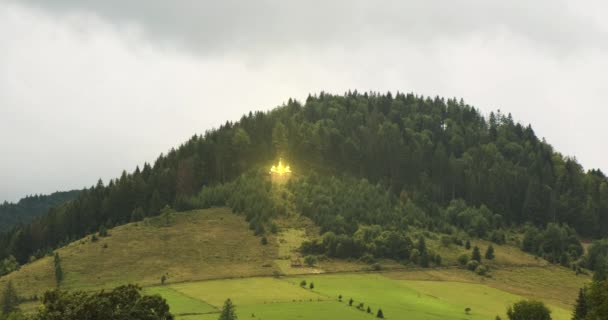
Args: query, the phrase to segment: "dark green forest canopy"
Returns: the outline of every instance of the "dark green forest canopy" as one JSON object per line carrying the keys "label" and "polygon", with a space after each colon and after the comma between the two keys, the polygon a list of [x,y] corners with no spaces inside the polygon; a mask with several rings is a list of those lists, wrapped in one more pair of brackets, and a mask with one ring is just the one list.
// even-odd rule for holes
{"label": "dark green forest canopy", "polygon": [[[366,180],[372,185],[388,192],[393,199],[408,199],[431,218],[459,198],[469,206],[490,214],[508,226],[529,223],[542,227],[551,222],[568,225],[583,237],[605,237],[608,233],[608,181],[600,170],[585,172],[575,159],[562,156],[547,143],[537,137],[531,127],[516,123],[511,116],[497,112],[485,117],[476,109],[456,99],[429,98],[408,94],[388,94],[350,92],[340,96],[322,93],[308,98],[304,104],[290,99],[286,104],[267,112],[250,113],[234,123],[228,122],[217,129],[193,137],[178,148],[160,156],[153,165],[147,164],[104,185],[101,181],[85,191],[75,200],[55,209],[27,224],[0,235],[0,258],[13,254],[22,263],[48,249],[95,231],[101,226],[108,227],[140,219],[145,215],[157,215],[165,205],[178,207],[203,187],[232,181],[251,168],[266,168],[280,155],[288,160],[295,172],[316,172],[323,176],[343,176]],[[352,214],[354,224],[368,222],[355,220],[366,215]],[[358,228],[347,226],[351,232]]]}
{"label": "dark green forest canopy", "polygon": [[47,213],[49,209],[63,204],[68,201],[75,199],[79,195],[80,191],[78,190],[72,190],[74,191],[57,192],[47,195],[32,195],[21,199],[16,203],[3,202],[0,206],[0,231],[5,231],[17,225],[30,222],[33,218]]}

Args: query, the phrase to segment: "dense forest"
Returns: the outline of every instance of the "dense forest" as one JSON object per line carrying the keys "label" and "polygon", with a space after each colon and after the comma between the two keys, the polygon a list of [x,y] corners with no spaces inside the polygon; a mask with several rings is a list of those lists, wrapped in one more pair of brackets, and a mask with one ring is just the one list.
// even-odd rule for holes
{"label": "dense forest", "polygon": [[[271,218],[285,209],[264,201],[255,201],[255,195],[269,189],[269,183],[259,179],[245,179],[241,174],[258,175],[279,157],[286,158],[294,169],[296,179],[286,187],[290,193],[297,194],[296,209],[320,225],[323,232],[351,238],[364,227],[376,225],[395,230],[397,239],[412,225],[447,233],[463,229],[470,235],[500,239],[503,228],[527,224],[561,240],[557,248],[550,242],[536,241],[536,247],[527,248],[556,260],[566,252],[573,257],[580,255],[579,248],[570,246],[571,237],[601,238],[608,236],[608,179],[599,169],[585,172],[576,159],[560,155],[545,141],[538,138],[531,127],[515,122],[511,115],[497,112],[485,116],[473,107],[455,99],[431,98],[402,93],[390,94],[348,92],[340,96],[323,93],[308,97],[304,103],[292,100],[268,112],[249,113],[237,121],[192,137],[189,141],[161,156],[152,164],[147,164],[106,183],[100,182],[81,193],[75,200],[50,210],[47,214],[0,234],[0,257],[14,256],[21,264],[68,241],[76,239],[97,230],[159,214],[166,205],[181,209],[227,203],[238,212],[244,212],[258,234],[272,228]],[[249,197],[229,197],[236,187]]]}
{"label": "dense forest", "polygon": [[21,199],[16,203],[3,202],[0,206],[0,231],[5,231],[19,224],[25,224],[30,222],[33,218],[47,213],[51,208],[59,206],[69,201],[74,199],[79,195],[80,191],[74,190],[73,191],[61,192],[56,192],[49,195],[37,195],[27,196]]}

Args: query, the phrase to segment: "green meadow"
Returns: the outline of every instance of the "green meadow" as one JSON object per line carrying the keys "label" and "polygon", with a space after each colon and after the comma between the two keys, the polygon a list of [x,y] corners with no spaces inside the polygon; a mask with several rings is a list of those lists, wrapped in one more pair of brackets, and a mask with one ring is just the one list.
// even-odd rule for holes
{"label": "green meadow", "polygon": [[[387,277],[379,273],[356,274],[311,275],[298,277],[276,278],[267,277],[191,282],[146,289],[150,293],[157,293],[166,298],[177,318],[183,320],[198,320],[217,319],[219,310],[225,299],[230,298],[236,306],[239,319],[289,320],[294,319],[375,319],[376,312],[381,307],[386,319],[436,320],[445,319],[468,319],[472,320],[494,319],[497,315],[506,320],[506,307],[524,297],[481,284],[451,281],[435,281],[401,280]],[[549,304],[555,320],[569,320],[570,311]],[[299,287],[302,280],[315,283],[314,289]],[[348,302],[352,298],[354,302],[351,307]],[[363,303],[362,311],[356,307]],[[372,315],[366,312],[369,305]],[[337,298],[342,294],[342,302]],[[470,307],[469,313],[464,311]]]}

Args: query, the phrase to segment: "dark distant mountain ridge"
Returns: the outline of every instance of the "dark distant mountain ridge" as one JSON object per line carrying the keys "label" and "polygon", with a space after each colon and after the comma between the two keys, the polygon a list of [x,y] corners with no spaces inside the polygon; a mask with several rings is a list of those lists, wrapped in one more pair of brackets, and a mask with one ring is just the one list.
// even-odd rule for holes
{"label": "dark distant mountain ridge", "polygon": [[16,203],[10,203],[6,201],[0,205],[0,231],[5,231],[19,224],[26,224],[36,217],[47,213],[51,208],[59,206],[74,199],[80,194],[80,190],[73,190],[71,191],[57,192],[47,195],[30,195],[21,199]]}

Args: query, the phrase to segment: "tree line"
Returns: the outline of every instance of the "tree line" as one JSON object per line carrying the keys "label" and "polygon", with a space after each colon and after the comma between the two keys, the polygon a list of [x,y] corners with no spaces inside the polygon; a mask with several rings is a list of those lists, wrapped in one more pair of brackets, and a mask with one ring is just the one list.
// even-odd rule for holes
{"label": "tree line", "polygon": [[[510,226],[529,223],[543,230],[550,223],[570,226],[577,234],[587,237],[605,237],[608,233],[608,181],[600,169],[585,172],[577,160],[557,153],[549,143],[538,138],[531,127],[515,122],[511,115],[495,112],[486,116],[461,100],[425,97],[401,93],[360,93],[355,91],[339,95],[321,94],[309,97],[302,103],[291,99],[283,105],[270,111],[249,113],[236,122],[228,122],[218,128],[193,137],[181,146],[162,155],[152,164],[147,164],[106,183],[101,182],[81,192],[77,198],[43,215],[0,234],[0,259],[13,255],[20,264],[43,255],[53,248],[96,231],[157,214],[164,206],[189,207],[191,198],[203,188],[229,183],[253,167],[266,168],[280,155],[289,161],[296,173],[316,172],[321,176],[347,176],[356,181],[364,179],[373,189],[385,191],[387,207],[372,208],[363,214],[358,207],[339,200],[345,206],[335,213],[315,213],[314,219],[326,231],[333,230],[334,234],[354,234],[362,223],[374,223],[385,217],[403,224],[399,210],[406,211],[414,222],[437,228],[455,225],[483,236],[492,236],[497,225]],[[253,228],[269,227],[265,219],[274,208],[263,204],[252,210],[243,202],[234,204],[254,220]],[[351,196],[348,201],[365,205]],[[299,203],[299,207],[306,211],[306,203]],[[354,188],[368,188],[355,183]],[[452,206],[456,212],[446,212]],[[297,190],[309,192],[303,187]],[[404,208],[395,205],[399,201]]]}

